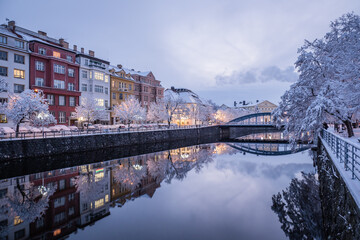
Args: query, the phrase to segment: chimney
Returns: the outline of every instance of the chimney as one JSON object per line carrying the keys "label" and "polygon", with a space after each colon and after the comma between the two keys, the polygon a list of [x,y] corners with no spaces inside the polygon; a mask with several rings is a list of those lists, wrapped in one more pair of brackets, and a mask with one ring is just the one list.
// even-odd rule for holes
{"label": "chimney", "polygon": [[69,48],[69,43],[67,42],[62,38],[60,38],[59,41],[61,46],[65,48]]}
{"label": "chimney", "polygon": [[81,53],[84,53],[84,48],[81,48]]}
{"label": "chimney", "polygon": [[174,91],[175,91],[175,90],[174,86],[171,86],[171,90]]}
{"label": "chimney", "polygon": [[89,51],[89,55],[93,57],[94,57],[95,53],[94,51],[90,50]]}
{"label": "chimney", "polygon": [[8,27],[11,29],[14,29],[15,25],[15,21],[11,20],[13,21],[9,21],[8,23]]}
{"label": "chimney", "polygon": [[43,36],[47,36],[47,33],[42,31],[38,30],[38,34],[39,34]]}
{"label": "chimney", "polygon": [[260,102],[258,101],[260,100],[256,100],[256,103]]}
{"label": "chimney", "polygon": [[244,107],[246,104],[246,102],[244,100],[243,103]]}
{"label": "chimney", "polygon": [[73,50],[76,51],[77,51],[77,45],[73,45]]}
{"label": "chimney", "polygon": [[121,69],[122,69],[122,65],[121,64],[117,64],[117,67]]}

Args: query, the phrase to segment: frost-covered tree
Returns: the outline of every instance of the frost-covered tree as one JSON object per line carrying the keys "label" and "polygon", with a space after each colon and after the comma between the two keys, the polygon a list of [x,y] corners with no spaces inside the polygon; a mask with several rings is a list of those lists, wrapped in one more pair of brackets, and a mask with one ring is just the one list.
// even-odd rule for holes
{"label": "frost-covered tree", "polygon": [[147,173],[147,169],[146,166],[136,165],[131,165],[130,163],[126,166],[121,166],[113,170],[113,176],[116,182],[120,184],[130,191],[134,191],[139,185],[140,184],[142,179],[146,177]]}
{"label": "frost-covered tree", "polygon": [[184,103],[182,99],[176,94],[171,91],[165,91],[164,102],[167,117],[168,127],[170,127],[170,125],[173,120],[173,119],[177,112],[183,104]]}
{"label": "frost-covered tree", "polygon": [[50,114],[48,110],[48,105],[47,101],[43,96],[41,92],[36,92],[28,89],[19,94],[15,95],[11,95],[8,102],[2,105],[3,109],[2,110],[8,118],[12,120],[16,126],[16,137],[18,136],[20,123],[25,119],[30,120],[35,118],[39,113],[43,113]]}
{"label": "frost-covered tree", "polygon": [[346,126],[349,138],[354,135],[351,123],[351,120],[355,113],[359,111],[360,103],[360,17],[352,13],[349,13],[332,22],[330,26],[331,30],[321,39],[317,39],[312,42],[308,41],[298,50],[299,56],[295,64],[299,74],[299,78],[282,97],[282,101],[274,112],[274,118],[278,125],[285,125],[285,132],[292,136],[292,139],[299,139],[305,136],[313,136],[317,135],[321,128],[323,123],[330,118],[342,123]]}
{"label": "frost-covered tree", "polygon": [[322,228],[322,216],[320,196],[319,183],[315,174],[311,173],[307,174],[302,172],[302,179],[295,178],[291,180],[290,186],[280,193],[273,195],[272,200],[273,204],[271,208],[278,216],[279,220],[282,225],[281,228],[289,239],[323,239]]}
{"label": "frost-covered tree", "polygon": [[56,124],[57,122],[55,118],[52,114],[41,112],[36,116],[31,119],[31,122],[33,126],[37,127],[41,127],[42,129],[43,130],[45,126],[50,126],[48,125]]}
{"label": "frost-covered tree", "polygon": [[231,108],[221,109],[221,108],[217,110],[214,115],[215,120],[220,123],[225,123],[230,121],[236,118],[249,114],[250,112],[246,110],[238,108]]}
{"label": "frost-covered tree", "polygon": [[147,120],[153,122],[157,123],[162,122],[167,120],[167,115],[164,101],[161,99],[160,99],[156,102],[151,102],[148,109],[147,116]]}
{"label": "frost-covered tree", "polygon": [[[95,100],[97,99],[89,98],[82,98],[81,103],[81,105],[77,106],[75,109],[75,117],[78,119],[82,119],[82,121],[89,123],[91,123],[95,121],[106,117],[106,111],[97,104],[99,103]],[[89,124],[87,124],[87,129],[88,131]]]}
{"label": "frost-covered tree", "polygon": [[142,107],[141,106],[139,102],[134,96],[130,96],[124,101],[114,107],[114,117],[119,118],[120,120],[125,122],[130,127],[131,122],[133,122],[142,121],[146,119],[146,110]]}

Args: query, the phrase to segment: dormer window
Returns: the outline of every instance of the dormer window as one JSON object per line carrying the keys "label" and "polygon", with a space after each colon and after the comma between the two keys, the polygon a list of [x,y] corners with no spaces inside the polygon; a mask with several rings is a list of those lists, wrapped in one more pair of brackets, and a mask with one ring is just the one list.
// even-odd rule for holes
{"label": "dormer window", "polygon": [[46,55],[46,49],[44,48],[39,48],[38,51],[38,53],[42,55]]}

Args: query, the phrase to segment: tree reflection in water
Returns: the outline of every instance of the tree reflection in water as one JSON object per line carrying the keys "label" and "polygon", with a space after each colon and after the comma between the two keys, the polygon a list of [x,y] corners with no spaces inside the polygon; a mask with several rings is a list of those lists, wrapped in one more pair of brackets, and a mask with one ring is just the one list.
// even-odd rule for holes
{"label": "tree reflection in water", "polygon": [[302,177],[292,179],[289,187],[275,195],[273,195],[272,200],[273,204],[271,208],[278,216],[283,231],[289,239],[323,239],[322,226],[322,219],[321,204],[319,192],[319,182],[315,173],[302,173]]}

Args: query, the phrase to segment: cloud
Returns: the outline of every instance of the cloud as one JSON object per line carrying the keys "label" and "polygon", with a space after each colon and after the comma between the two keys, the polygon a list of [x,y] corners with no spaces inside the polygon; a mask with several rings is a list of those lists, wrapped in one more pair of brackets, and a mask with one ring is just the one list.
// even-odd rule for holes
{"label": "cloud", "polygon": [[270,66],[263,69],[254,69],[243,72],[241,71],[235,71],[230,75],[217,75],[215,78],[217,85],[232,84],[242,84],[257,83],[261,82],[261,83],[273,81],[284,82],[294,82],[298,79],[298,74],[294,71],[294,67],[290,66],[283,70],[276,66]]}

